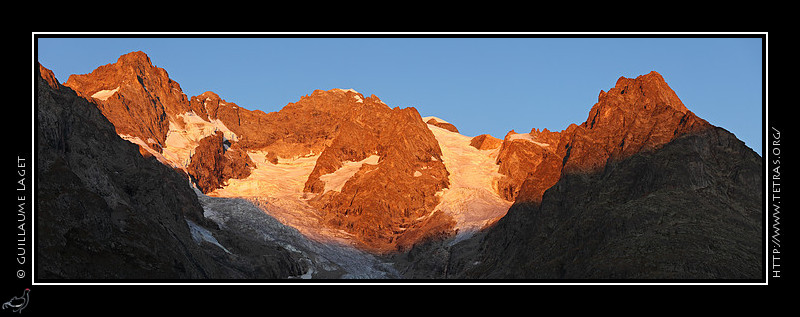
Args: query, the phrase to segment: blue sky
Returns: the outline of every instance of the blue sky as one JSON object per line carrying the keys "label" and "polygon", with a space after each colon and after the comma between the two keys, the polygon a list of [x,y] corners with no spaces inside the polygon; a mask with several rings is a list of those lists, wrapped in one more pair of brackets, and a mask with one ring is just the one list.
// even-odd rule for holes
{"label": "blue sky", "polygon": [[533,36],[529,38],[487,36],[471,37],[401,37],[374,35],[364,38],[324,35],[317,38],[247,38],[219,35],[214,38],[137,38],[133,37],[115,38],[113,34],[103,38],[52,38],[42,34],[37,41],[38,60],[53,72],[62,84],[72,74],[85,74],[102,65],[115,62],[119,56],[132,51],[146,52],[154,65],[165,69],[189,97],[211,90],[224,99],[251,110],[276,111],[316,89],[351,88],[367,96],[374,94],[391,107],[415,107],[422,116],[437,116],[456,125],[462,134],[472,136],[487,133],[502,139],[508,131],[527,132],[534,128],[561,131],[571,124],[585,121],[601,90],[609,91],[620,76],[634,77],[653,71],[658,71],[689,109],[712,124],[729,130],[760,154],[763,140],[762,97],[762,39],[755,35],[732,36],[693,35],[683,38],[645,34],[614,39],[614,34],[577,38],[572,35],[559,38]]}

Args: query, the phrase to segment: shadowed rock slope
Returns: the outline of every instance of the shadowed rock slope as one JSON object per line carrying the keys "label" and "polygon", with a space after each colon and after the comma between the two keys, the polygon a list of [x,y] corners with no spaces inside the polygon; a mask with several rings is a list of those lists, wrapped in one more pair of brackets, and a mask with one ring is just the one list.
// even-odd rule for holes
{"label": "shadowed rock slope", "polygon": [[[620,161],[611,162],[601,171],[567,173],[544,194],[541,202],[514,203],[506,217],[487,233],[479,246],[465,244],[454,249],[448,277],[470,278],[563,279],[763,279],[763,252],[762,165],[760,157],[731,134],[720,128],[710,128],[703,131],[681,136],[658,150],[639,153]],[[477,256],[466,256],[471,252],[477,252]]]}

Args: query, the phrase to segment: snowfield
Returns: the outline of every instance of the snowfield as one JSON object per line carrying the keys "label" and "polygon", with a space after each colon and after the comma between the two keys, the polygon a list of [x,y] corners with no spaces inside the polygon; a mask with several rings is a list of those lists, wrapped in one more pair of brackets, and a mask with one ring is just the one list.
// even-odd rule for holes
{"label": "snowfield", "polygon": [[441,191],[441,200],[435,210],[441,210],[455,219],[460,233],[454,243],[469,237],[477,231],[497,221],[505,215],[512,203],[500,197],[497,193],[497,182],[502,175],[498,172],[499,166],[495,164],[499,149],[489,150],[480,150],[470,145],[471,138],[433,125],[428,124],[428,128],[432,131],[438,142],[442,151],[442,160],[446,168],[450,173],[450,187]]}
{"label": "snowfield", "polygon": [[[206,217],[214,221],[224,230],[252,235],[266,241],[276,242],[289,251],[298,253],[310,268],[305,274],[292,278],[401,278],[392,264],[354,247],[351,235],[341,230],[328,228],[322,224],[321,213],[306,202],[315,195],[302,191],[321,154],[315,153],[293,158],[278,158],[277,165],[267,161],[267,152],[249,151],[248,155],[256,166],[246,179],[229,179],[224,187],[205,194],[195,190],[204,208]],[[442,151],[442,161],[449,173],[450,187],[437,193],[441,200],[434,211],[440,210],[455,219],[459,234],[450,241],[451,245],[469,237],[503,217],[512,203],[501,198],[497,193],[497,181],[501,176],[495,163],[499,150],[479,150],[469,145],[472,138],[428,124]],[[183,115],[184,125],[171,124],[162,159],[177,167],[186,166],[199,140],[215,131],[224,131],[225,137],[235,140],[236,136],[218,122],[204,121],[193,113]],[[320,176],[325,185],[324,191],[341,191],[345,183],[365,164],[377,164],[381,157],[373,155],[358,162],[346,161],[338,171]],[[207,230],[190,222],[194,239],[208,241],[227,251]],[[129,138],[132,142],[145,145],[141,140]],[[422,176],[421,171],[415,171],[414,176]]]}
{"label": "snowfield", "polygon": [[192,111],[176,116],[183,121],[183,125],[169,120],[169,127],[162,153],[165,159],[169,162],[172,167],[184,169],[188,166],[195,149],[199,144],[200,140],[221,130],[225,139],[236,141],[238,140],[238,136],[227,128],[220,120],[216,119],[207,121]]}

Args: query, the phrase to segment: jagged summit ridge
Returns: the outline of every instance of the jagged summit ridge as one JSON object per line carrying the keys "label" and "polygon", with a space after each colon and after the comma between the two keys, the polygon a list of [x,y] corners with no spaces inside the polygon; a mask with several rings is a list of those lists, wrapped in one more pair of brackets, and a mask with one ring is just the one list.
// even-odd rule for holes
{"label": "jagged summit ridge", "polygon": [[620,104],[637,105],[658,105],[665,104],[682,113],[689,111],[676,94],[669,86],[661,74],[655,71],[651,71],[650,73],[632,78],[620,77],[613,88],[607,93],[601,90],[598,101],[604,101],[611,104],[611,100],[603,100],[607,97],[616,99]]}
{"label": "jagged summit ridge", "polygon": [[654,71],[634,78],[620,77],[613,88],[606,92],[601,90],[596,104],[592,107],[586,120],[580,124],[573,124],[559,132],[534,129],[529,133],[517,133],[512,130],[506,136],[497,160],[501,171],[506,177],[501,179],[500,189],[503,196],[510,200],[538,201],[545,190],[557,182],[562,173],[572,171],[591,171],[603,168],[609,162],[623,159],[640,152],[655,150],[679,136],[709,128],[710,124],[689,111],[659,73]]}

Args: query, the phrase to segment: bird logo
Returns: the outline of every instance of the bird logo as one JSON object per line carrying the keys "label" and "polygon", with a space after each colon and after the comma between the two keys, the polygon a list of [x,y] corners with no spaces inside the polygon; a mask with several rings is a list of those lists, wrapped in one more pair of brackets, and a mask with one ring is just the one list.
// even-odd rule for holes
{"label": "bird logo", "polygon": [[2,304],[2,309],[11,308],[15,312],[21,312],[27,306],[29,299],[29,295],[30,289],[26,288],[23,293],[21,297],[14,296],[12,299]]}

